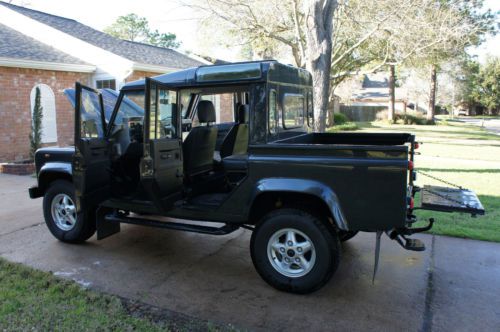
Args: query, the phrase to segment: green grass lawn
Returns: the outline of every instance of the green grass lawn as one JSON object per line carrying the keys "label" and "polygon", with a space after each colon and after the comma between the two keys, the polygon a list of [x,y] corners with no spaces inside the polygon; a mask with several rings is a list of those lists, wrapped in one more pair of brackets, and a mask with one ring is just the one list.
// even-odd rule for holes
{"label": "green grass lawn", "polygon": [[[360,131],[381,132],[411,132],[416,135],[417,141],[423,142],[418,151],[422,154],[415,157],[415,167],[432,175],[472,190],[478,194],[486,211],[486,215],[473,218],[466,214],[454,213],[445,213],[430,211],[418,211],[417,215],[420,219],[425,220],[435,216],[436,222],[430,233],[482,240],[500,242],[500,136],[488,133],[480,127],[454,122],[444,122],[440,125],[428,126],[404,125],[391,125],[379,122],[359,123]],[[425,184],[445,185],[421,175],[418,175],[416,184],[421,186]],[[423,220],[419,225],[424,224]]]}
{"label": "green grass lawn", "polygon": [[159,318],[152,319],[147,315],[137,314],[128,310],[124,302],[115,296],[107,295],[83,288],[76,283],[58,278],[49,273],[35,270],[20,264],[9,263],[0,257],[0,331],[159,331],[222,330],[208,323],[186,320],[167,320]]}

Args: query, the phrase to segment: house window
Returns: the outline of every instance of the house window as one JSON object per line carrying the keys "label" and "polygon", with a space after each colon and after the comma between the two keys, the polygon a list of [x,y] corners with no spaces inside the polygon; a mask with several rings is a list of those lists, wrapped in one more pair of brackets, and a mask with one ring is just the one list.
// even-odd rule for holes
{"label": "house window", "polygon": [[55,98],[53,90],[49,86],[45,84],[36,84],[32,89],[30,94],[31,106],[31,111],[32,115],[35,104],[36,88],[38,87],[40,90],[40,102],[43,109],[42,112],[42,128],[41,143],[57,143],[57,128],[56,113]]}
{"label": "house window", "polygon": [[116,80],[114,79],[108,79],[104,80],[96,80],[96,88],[99,89],[103,89],[107,88],[109,89],[116,90]]}

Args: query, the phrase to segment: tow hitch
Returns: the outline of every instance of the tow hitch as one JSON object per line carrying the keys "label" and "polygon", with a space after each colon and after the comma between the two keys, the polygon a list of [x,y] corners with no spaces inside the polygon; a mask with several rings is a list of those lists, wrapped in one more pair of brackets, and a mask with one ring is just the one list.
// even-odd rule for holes
{"label": "tow hitch", "polygon": [[408,235],[412,235],[416,233],[424,232],[429,230],[432,228],[435,221],[434,218],[430,218],[428,226],[417,228],[408,228],[396,229],[391,231],[387,233],[390,239],[397,241],[404,249],[414,251],[425,251],[425,246],[423,242],[417,239],[406,238]]}

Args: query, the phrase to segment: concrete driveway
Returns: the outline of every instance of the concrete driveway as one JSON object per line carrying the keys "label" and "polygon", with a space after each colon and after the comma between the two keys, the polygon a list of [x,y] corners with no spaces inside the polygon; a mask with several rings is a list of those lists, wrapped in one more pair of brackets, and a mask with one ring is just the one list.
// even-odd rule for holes
{"label": "concrete driveway", "polygon": [[405,252],[395,243],[385,238],[383,242],[378,277],[372,286],[374,234],[361,234],[345,245],[341,264],[337,272],[327,286],[315,293],[305,296],[293,295],[276,291],[263,282],[254,270],[249,254],[249,232],[241,230],[230,235],[219,237],[123,225],[121,233],[102,241],[93,238],[85,245],[69,245],[56,241],[46,228],[42,216],[41,199],[29,200],[26,189],[35,179],[28,177],[0,175],[0,256],[75,280],[83,285],[199,318],[250,330],[371,331],[499,331],[500,324],[500,244],[427,235],[418,236],[426,243],[428,250],[423,253]]}

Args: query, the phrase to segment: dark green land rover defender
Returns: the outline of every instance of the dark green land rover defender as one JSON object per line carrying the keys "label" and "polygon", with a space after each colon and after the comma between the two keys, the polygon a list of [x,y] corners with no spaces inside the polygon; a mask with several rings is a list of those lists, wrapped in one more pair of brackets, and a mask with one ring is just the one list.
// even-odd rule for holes
{"label": "dark green land rover defender", "polygon": [[407,236],[429,229],[433,220],[425,228],[414,228],[414,196],[419,190],[422,201],[418,208],[445,211],[458,211],[480,214],[485,212],[475,194],[467,190],[437,187],[418,188],[413,184],[415,177],[413,162],[417,145],[412,134],[344,133],[313,133],[314,120],[312,80],[309,72],[273,61],[259,61],[193,68],[129,83],[123,86],[119,94],[111,90],[96,90],[79,84],[65,92],[75,108],[75,148],[41,148],[35,155],[38,185],[29,189],[31,198],[42,197],[46,223],[53,235],[63,242],[76,243],[84,242],[96,233],[98,241],[120,231],[120,224],[125,223],[218,235],[228,234],[242,227],[252,231],[250,250],[254,265],[264,280],[278,289],[298,293],[307,293],[318,289],[328,281],[338,267],[342,242],[352,238],[359,231],[376,232],[378,241],[383,232],[409,250],[424,250],[423,243]]}

